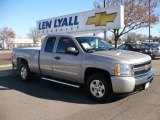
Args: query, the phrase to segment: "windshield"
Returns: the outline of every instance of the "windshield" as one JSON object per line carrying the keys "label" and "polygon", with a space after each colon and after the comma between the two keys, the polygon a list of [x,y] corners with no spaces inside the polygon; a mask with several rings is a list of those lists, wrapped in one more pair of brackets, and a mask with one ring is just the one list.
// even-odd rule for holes
{"label": "windshield", "polygon": [[106,42],[100,38],[98,37],[78,37],[76,38],[78,42],[85,52],[88,52],[99,51],[109,50],[113,49],[111,45],[110,45]]}
{"label": "windshield", "polygon": [[160,47],[160,44],[156,43],[142,43],[145,45],[152,48],[159,47]]}

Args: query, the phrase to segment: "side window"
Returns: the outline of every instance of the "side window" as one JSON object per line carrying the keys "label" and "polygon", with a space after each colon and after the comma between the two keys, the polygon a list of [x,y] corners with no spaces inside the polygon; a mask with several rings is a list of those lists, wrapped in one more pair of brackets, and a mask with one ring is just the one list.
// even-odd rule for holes
{"label": "side window", "polygon": [[131,50],[131,47],[126,45],[125,48],[125,50]]}
{"label": "side window", "polygon": [[72,40],[72,39],[65,37],[61,37],[63,38],[60,38],[57,49],[56,53],[57,52],[58,53],[67,54],[66,50],[67,50],[68,47],[75,47],[77,51],[77,48],[73,41]]}
{"label": "side window", "polygon": [[132,47],[127,45],[126,44],[125,50],[131,50],[132,52]]}
{"label": "side window", "polygon": [[46,43],[45,50],[45,52],[53,52],[54,42],[55,44],[56,38],[55,37],[51,37],[49,38],[48,39]]}

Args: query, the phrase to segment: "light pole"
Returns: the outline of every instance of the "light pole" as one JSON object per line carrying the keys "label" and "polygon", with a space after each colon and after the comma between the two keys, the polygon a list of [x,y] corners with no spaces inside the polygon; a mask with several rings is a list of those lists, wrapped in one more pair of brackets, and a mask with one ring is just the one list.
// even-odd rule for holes
{"label": "light pole", "polygon": [[106,6],[106,0],[104,0],[104,9]]}
{"label": "light pole", "polygon": [[150,42],[151,37],[150,32],[150,6],[151,8],[150,4],[151,0],[149,0],[149,44]]}
{"label": "light pole", "polygon": [[[106,28],[104,31],[104,40],[106,40]],[[106,0],[104,0],[104,8],[106,8]]]}

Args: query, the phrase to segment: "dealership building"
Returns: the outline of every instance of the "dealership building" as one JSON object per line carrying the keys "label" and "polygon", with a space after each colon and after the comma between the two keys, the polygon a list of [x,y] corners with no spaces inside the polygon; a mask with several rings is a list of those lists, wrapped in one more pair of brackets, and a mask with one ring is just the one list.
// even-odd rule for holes
{"label": "dealership building", "polygon": [[14,47],[29,47],[34,46],[33,39],[20,38],[16,38],[10,41],[13,41],[11,42],[6,43],[8,42],[1,40],[0,41],[0,49],[12,49]]}

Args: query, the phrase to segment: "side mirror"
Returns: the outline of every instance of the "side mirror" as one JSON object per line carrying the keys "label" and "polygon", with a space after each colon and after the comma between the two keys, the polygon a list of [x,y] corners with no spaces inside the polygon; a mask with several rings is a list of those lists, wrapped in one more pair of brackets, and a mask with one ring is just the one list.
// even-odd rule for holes
{"label": "side mirror", "polygon": [[67,53],[77,55],[79,53],[78,50],[77,51],[75,47],[68,47],[67,49]]}

